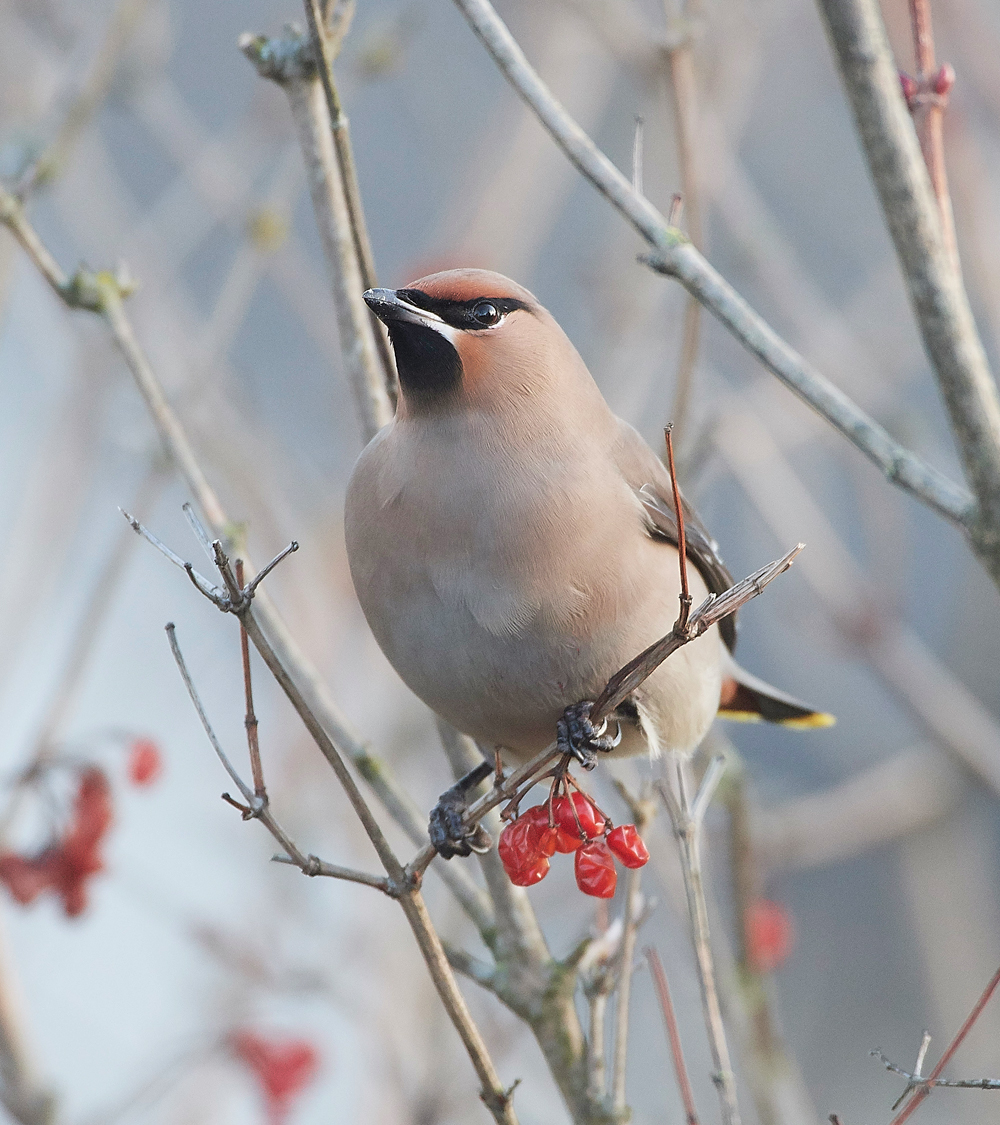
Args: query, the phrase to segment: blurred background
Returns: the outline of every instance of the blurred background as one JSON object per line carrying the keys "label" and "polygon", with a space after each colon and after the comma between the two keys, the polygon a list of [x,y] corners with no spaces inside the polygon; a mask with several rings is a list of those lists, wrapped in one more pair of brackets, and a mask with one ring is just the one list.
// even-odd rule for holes
{"label": "blurred background", "polygon": [[[0,232],[0,766],[3,848],[36,853],[68,806],[78,763],[97,762],[110,778],[114,823],[84,911],[72,919],[52,893],[24,906],[0,891],[1,1000],[60,1125],[120,1122],[360,1121],[428,1125],[484,1120],[471,1070],[394,903],[369,891],[271,864],[272,840],[218,799],[227,781],[183,692],[162,628],[171,619],[222,742],[243,761],[243,707],[238,631],[121,520],[121,505],[197,566],[201,551],[180,511],[188,495],[168,469],[136,388],[98,318],[63,309],[6,232]],[[839,717],[835,729],[807,734],[722,724],[744,765],[752,814],[756,892],[774,905],[766,989],[791,1052],[798,1121],[858,1124],[886,1116],[902,1085],[868,1055],[876,1047],[910,1068],[925,1027],[937,1057],[1000,962],[999,793],[982,774],[1000,775],[1000,599],[958,533],[892,486],[706,317],[679,430],[683,484],[739,576],[807,541],[796,568],[742,612],[739,660],[756,673]],[[245,524],[253,557],[266,560],[294,538],[303,548],[268,580],[272,595],[349,718],[426,810],[450,779],[429,712],[397,680],[372,641],[353,596],[342,543],[342,492],[360,445],[299,151],[282,90],[260,78],[235,47],[242,31],[274,33],[303,14],[294,5],[168,0],[10,0],[0,8],[0,174],[14,183],[42,152],[58,157],[31,201],[31,217],[63,268],[127,266],[140,287],[128,303],[139,335],[228,511]],[[556,94],[623,170],[631,165],[635,116],[644,118],[644,190],[664,212],[685,178],[708,258],[784,336],[903,442],[957,479],[961,472],[815,8],[797,0],[706,0],[686,12],[648,0],[506,0],[497,7]],[[444,0],[362,0],[337,65],[381,284],[393,286],[456,264],[500,269],[533,290],[574,339],[612,406],[658,447],[675,406],[686,294],[636,261],[640,240],[575,172],[505,84],[455,8]],[[946,145],[965,277],[995,371],[1000,353],[1000,10],[988,0],[934,0],[938,52],[959,74],[946,120]],[[328,768],[260,662],[254,664],[261,741],[274,808],[303,850],[371,870],[375,860]],[[668,827],[659,822],[643,889],[658,902],[639,939],[661,950],[704,1121],[716,1119],[709,1061]],[[569,1120],[530,1033],[491,997],[463,984],[505,1081],[523,1078],[515,1102],[525,1125]],[[637,1123],[682,1119],[650,976],[640,967],[634,980],[629,1090]],[[564,866],[530,893],[555,952],[563,955],[597,920]],[[710,876],[720,945],[740,946],[733,913],[730,820],[722,807],[710,813]],[[681,168],[669,58],[685,15],[693,32],[692,156]],[[1000,1004],[987,1009],[950,1070],[957,1077],[1000,1077]],[[939,1091],[919,1112],[924,1122],[1000,1122],[1000,1108],[986,1092]],[[296,1096],[267,1102],[253,1043],[278,1044],[298,1060]],[[468,925],[434,879],[427,879],[431,909],[444,936],[469,941]],[[913,69],[905,0],[882,4],[902,68]],[[64,764],[27,787],[15,783],[40,752]],[[622,818],[605,769],[593,777],[598,797]]]}

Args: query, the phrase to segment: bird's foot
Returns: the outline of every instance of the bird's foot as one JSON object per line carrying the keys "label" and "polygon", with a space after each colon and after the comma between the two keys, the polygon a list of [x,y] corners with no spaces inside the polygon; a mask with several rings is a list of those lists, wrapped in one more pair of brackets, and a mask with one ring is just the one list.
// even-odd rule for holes
{"label": "bird's foot", "polygon": [[557,745],[562,752],[575,758],[585,770],[592,770],[597,764],[596,752],[608,753],[620,743],[622,736],[620,723],[614,737],[607,734],[607,718],[597,727],[591,720],[589,715],[592,704],[589,700],[567,707],[557,724]]}
{"label": "bird's foot", "polygon": [[481,854],[488,852],[492,846],[492,837],[480,824],[469,826],[464,822],[469,806],[469,792],[494,771],[491,763],[483,762],[441,795],[437,804],[430,812],[429,833],[430,842],[441,856],[447,860],[455,856],[467,856],[474,852]]}

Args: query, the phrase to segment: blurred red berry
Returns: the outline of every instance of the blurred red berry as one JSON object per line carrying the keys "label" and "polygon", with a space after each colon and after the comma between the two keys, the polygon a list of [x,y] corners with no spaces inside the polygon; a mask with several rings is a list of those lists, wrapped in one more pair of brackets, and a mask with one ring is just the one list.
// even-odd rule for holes
{"label": "blurred red berry", "polygon": [[750,903],[745,912],[744,923],[746,956],[749,967],[756,972],[771,972],[780,966],[790,954],[794,941],[794,927],[790,913],[782,903],[764,899],[756,899]]}
{"label": "blurred red berry", "polygon": [[634,825],[628,824],[618,826],[608,833],[605,839],[609,848],[624,866],[631,868],[640,868],[649,860],[649,852]]}
{"label": "blurred red berry", "polygon": [[611,898],[615,892],[617,875],[612,854],[604,841],[599,839],[583,845],[577,850],[575,857],[575,874],[578,888],[586,894],[601,898]]}
{"label": "blurred red berry", "polygon": [[253,1071],[262,1088],[271,1125],[279,1125],[287,1119],[293,1099],[311,1082],[318,1068],[318,1055],[314,1047],[304,1039],[279,1040],[265,1037],[252,1031],[235,1032],[231,1039],[232,1052]]}
{"label": "blurred red berry", "polygon": [[553,812],[556,825],[564,835],[579,838],[582,830],[590,840],[600,836],[604,833],[605,821],[593,804],[585,795],[579,792],[573,792],[572,797],[560,796],[553,803]]}
{"label": "blurred red berry", "polygon": [[137,786],[143,786],[150,785],[158,779],[162,771],[162,757],[158,746],[152,739],[141,738],[133,741],[129,747],[127,763],[127,776],[132,783]]}
{"label": "blurred red berry", "polygon": [[55,852],[47,851],[36,857],[26,857],[13,852],[0,853],[0,881],[4,884],[15,901],[22,905],[31,904],[41,892],[57,884],[57,873],[53,861]]}
{"label": "blurred red berry", "polygon": [[102,770],[92,765],[82,772],[75,800],[72,818],[61,840],[56,840],[35,857],[26,857],[10,852],[0,855],[0,878],[15,900],[23,904],[31,903],[43,890],[52,889],[62,898],[64,912],[69,917],[76,917],[85,910],[87,903],[87,880],[104,869],[100,847],[113,819],[110,786]]}

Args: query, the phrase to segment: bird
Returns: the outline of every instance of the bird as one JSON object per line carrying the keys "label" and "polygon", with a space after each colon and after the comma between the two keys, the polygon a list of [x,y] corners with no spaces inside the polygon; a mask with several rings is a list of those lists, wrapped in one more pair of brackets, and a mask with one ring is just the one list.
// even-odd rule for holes
{"label": "bird", "polygon": [[[551,744],[555,733],[589,767],[596,751],[612,756],[672,754],[683,759],[695,751],[717,714],[804,729],[829,725],[833,718],[752,676],[734,661],[735,614],[672,654],[613,714],[617,736],[589,723],[589,706],[615,672],[670,630],[678,614],[680,578],[672,479],[659,457],[633,427],[613,414],[577,350],[555,319],[527,289],[493,271],[467,268],[437,272],[398,289],[370,288],[363,298],[388,331],[400,379],[396,415],[366,445],[352,470],[345,501],[345,542],[354,587],[373,636],[400,677],[436,714],[511,764],[521,764]],[[715,542],[686,501],[682,502],[693,604],[734,584]],[[444,795],[431,816],[431,841],[445,858],[478,850],[474,830],[463,825],[463,798],[473,784],[466,778]]]}

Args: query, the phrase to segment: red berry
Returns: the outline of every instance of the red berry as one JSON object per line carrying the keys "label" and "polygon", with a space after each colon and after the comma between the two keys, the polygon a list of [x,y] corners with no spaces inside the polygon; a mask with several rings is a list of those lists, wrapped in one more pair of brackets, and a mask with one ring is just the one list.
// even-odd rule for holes
{"label": "red berry", "polygon": [[746,956],[749,966],[756,972],[770,972],[779,967],[789,955],[794,941],[794,930],[792,918],[786,907],[779,903],[764,899],[756,899],[750,903],[745,912],[744,921]]}
{"label": "red berry", "polygon": [[605,824],[604,819],[590,800],[583,793],[575,792],[572,797],[560,796],[553,803],[554,820],[557,826],[564,835],[580,838],[582,831],[590,840],[603,835]]}
{"label": "red berry", "polygon": [[143,786],[148,785],[156,781],[162,770],[162,760],[160,751],[156,743],[150,739],[142,738],[133,741],[129,748],[127,764],[127,774],[130,781],[137,786]]}
{"label": "red berry", "polygon": [[548,858],[542,858],[534,865],[515,872],[507,871],[512,885],[525,887],[533,885],[542,880],[549,871],[550,864]]}
{"label": "red berry", "polygon": [[593,840],[580,847],[575,856],[575,874],[578,888],[586,894],[602,898],[611,898],[615,892],[617,875],[612,854],[603,840]]}
{"label": "red berry", "polygon": [[547,804],[542,804],[531,807],[519,818],[527,821],[531,827],[530,831],[539,852],[542,856],[549,857],[557,850],[558,829],[549,825],[549,816]]}
{"label": "red berry", "polygon": [[618,826],[608,833],[605,839],[608,846],[623,865],[629,868],[640,868],[649,860],[648,850],[634,825],[628,824]]}

